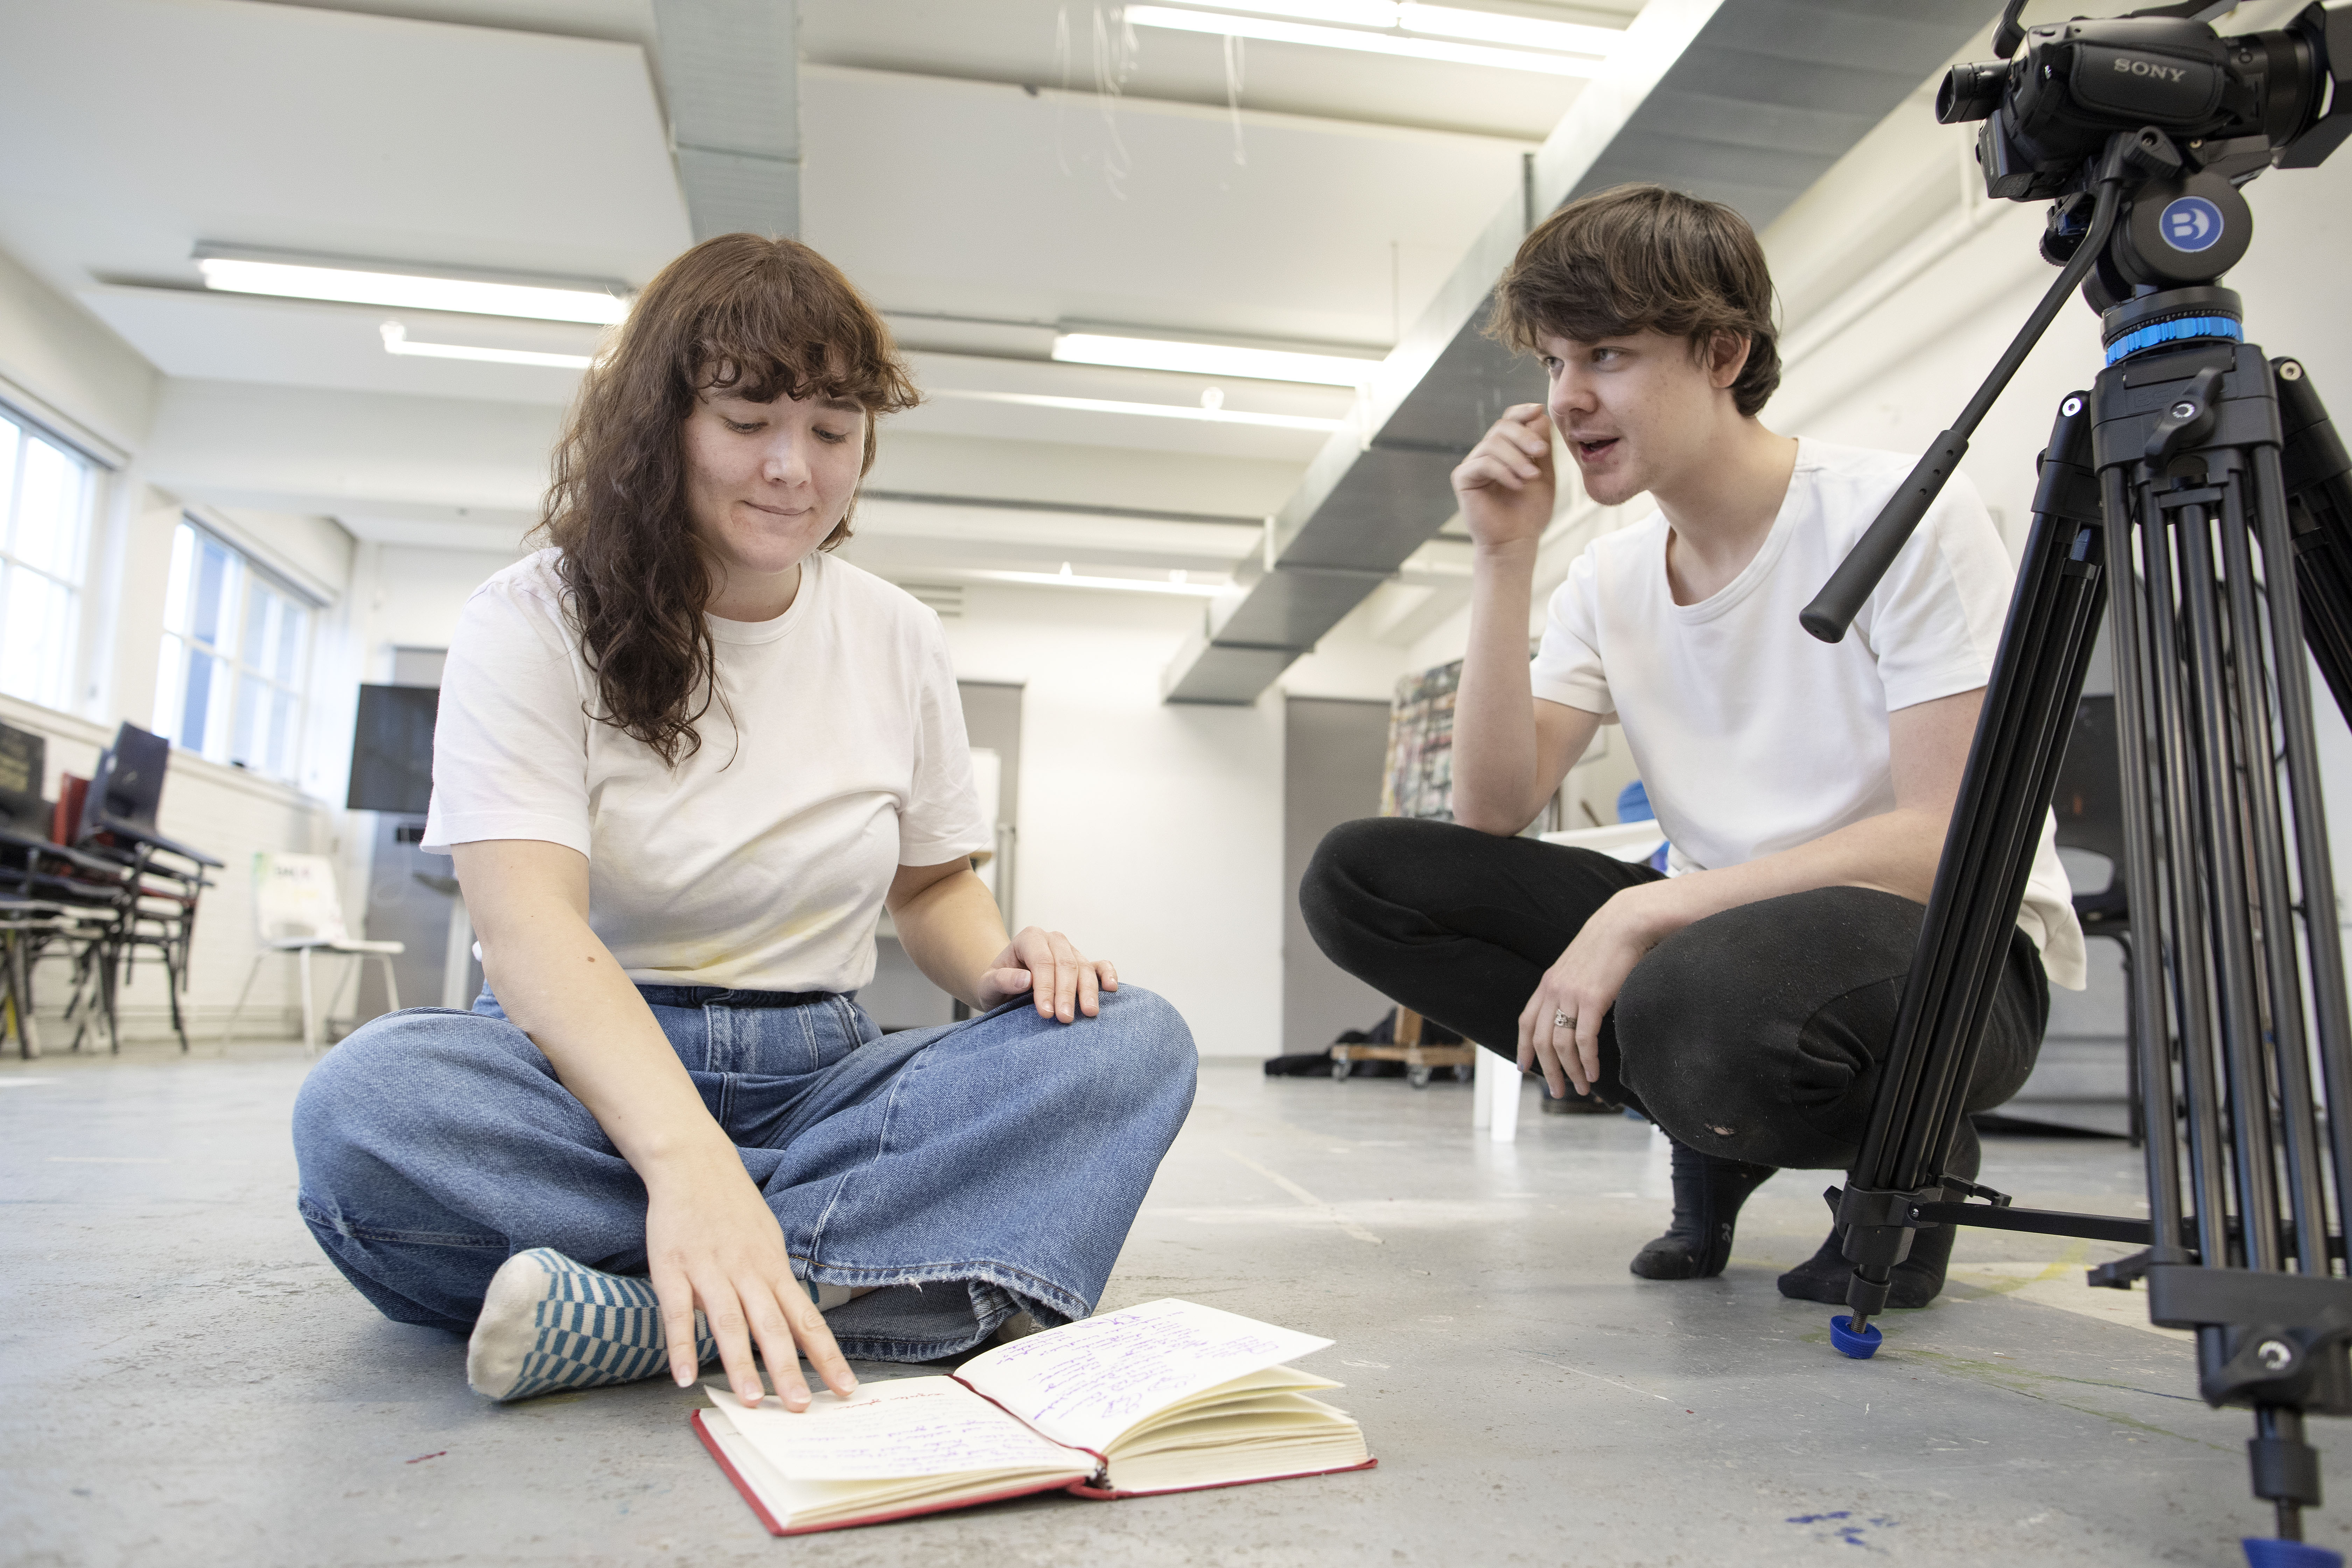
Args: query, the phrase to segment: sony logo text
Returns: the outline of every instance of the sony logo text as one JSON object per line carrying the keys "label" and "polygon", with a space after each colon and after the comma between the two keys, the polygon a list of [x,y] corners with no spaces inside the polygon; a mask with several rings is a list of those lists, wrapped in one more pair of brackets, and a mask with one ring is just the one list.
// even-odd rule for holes
{"label": "sony logo text", "polygon": [[2178,82],[2185,77],[2185,68],[2171,67],[2157,61],[2123,57],[2115,58],[2113,68],[2119,73],[2153,78]]}

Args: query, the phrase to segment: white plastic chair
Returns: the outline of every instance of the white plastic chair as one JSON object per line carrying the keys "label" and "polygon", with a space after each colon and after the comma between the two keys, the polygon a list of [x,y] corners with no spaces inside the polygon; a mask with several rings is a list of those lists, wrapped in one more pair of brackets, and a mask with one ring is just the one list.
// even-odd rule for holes
{"label": "white plastic chair", "polygon": [[402,942],[356,939],[348,935],[331,858],[317,855],[257,852],[251,864],[256,933],[261,945],[222,1038],[226,1046],[262,963],[273,951],[295,954],[299,971],[305,1047],[314,1053],[318,1048],[319,1016],[314,1008],[311,954],[321,950],[354,959],[345,979],[355,982],[362,962],[372,956],[381,961],[391,1010],[400,1009],[392,958],[405,952]]}

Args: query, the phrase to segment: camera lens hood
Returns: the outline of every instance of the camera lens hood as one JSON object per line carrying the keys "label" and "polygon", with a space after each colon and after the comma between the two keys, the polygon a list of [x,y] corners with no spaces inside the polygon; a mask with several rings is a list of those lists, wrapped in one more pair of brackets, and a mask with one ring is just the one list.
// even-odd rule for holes
{"label": "camera lens hood", "polygon": [[2007,61],[1962,63],[1949,68],[1938,88],[1935,113],[1939,123],[1949,125],[1985,120],[1998,109],[2009,85],[2011,68]]}

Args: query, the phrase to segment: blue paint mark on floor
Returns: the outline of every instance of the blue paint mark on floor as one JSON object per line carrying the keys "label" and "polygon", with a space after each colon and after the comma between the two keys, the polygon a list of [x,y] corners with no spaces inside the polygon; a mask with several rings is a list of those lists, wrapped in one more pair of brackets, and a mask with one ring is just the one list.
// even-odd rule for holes
{"label": "blue paint mark on floor", "polygon": [[1868,1550],[1876,1550],[1871,1532],[1895,1528],[1897,1522],[1890,1518],[1874,1516],[1864,1518],[1856,1515],[1853,1510],[1836,1510],[1827,1512],[1791,1516],[1784,1522],[1802,1526],[1830,1526],[1814,1531],[1816,1539],[1826,1542],[1838,1542]]}

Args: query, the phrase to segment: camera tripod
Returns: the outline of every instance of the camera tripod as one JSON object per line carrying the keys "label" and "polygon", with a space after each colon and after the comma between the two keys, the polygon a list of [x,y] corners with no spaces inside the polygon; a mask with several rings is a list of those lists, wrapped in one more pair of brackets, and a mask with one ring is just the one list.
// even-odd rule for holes
{"label": "camera tripod", "polygon": [[[2239,297],[2211,281],[2244,251],[2252,226],[2243,200],[2179,195],[2185,152],[2158,131],[2115,133],[2095,167],[2095,196],[2061,206],[2053,226],[2066,267],[1986,383],[1803,616],[1808,631],[1840,637],[1965,451],[1968,437],[2072,290],[2119,245],[2172,244],[2177,279],[2200,254],[2220,262],[2202,280],[2144,289],[2102,311],[2108,363],[2090,391],[2065,397],[2041,461],[2029,541],[1857,1165],[1830,1197],[1854,1270],[1832,1338],[1850,1355],[1874,1352],[1891,1274],[1922,1226],[1962,1225],[2137,1244],[2146,1250],[2090,1271],[2091,1285],[2126,1289],[2144,1277],[2153,1322],[2196,1331],[2200,1394],[2210,1405],[2251,1407],[2252,1491],[2275,1504],[2279,1540],[2246,1542],[2255,1563],[2341,1563],[2336,1553],[2301,1545],[2301,1510],[2322,1501],[2316,1451],[2305,1441],[2305,1415],[2352,1414],[2352,1281],[2339,1274],[2352,1190],[2352,1032],[2305,653],[2352,716],[2352,466],[2300,363],[2242,342]],[[1943,1172],[2103,614],[2111,617],[2130,927],[2129,1030],[2146,1141],[2147,1220],[2034,1210]]]}

